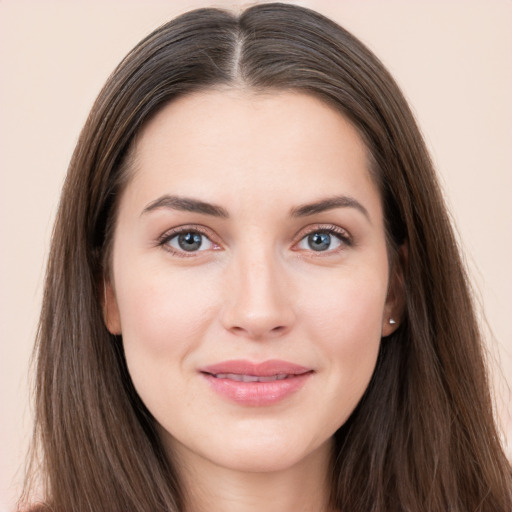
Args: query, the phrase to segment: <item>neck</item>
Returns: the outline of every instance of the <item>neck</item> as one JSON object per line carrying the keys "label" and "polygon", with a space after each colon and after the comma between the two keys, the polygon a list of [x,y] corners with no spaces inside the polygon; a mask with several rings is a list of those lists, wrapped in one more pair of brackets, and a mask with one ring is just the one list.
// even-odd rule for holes
{"label": "neck", "polygon": [[221,467],[205,459],[180,461],[181,479],[185,490],[186,512],[330,512],[329,503],[330,482],[329,476],[331,444],[327,443],[291,467],[281,470],[261,472],[247,472]]}

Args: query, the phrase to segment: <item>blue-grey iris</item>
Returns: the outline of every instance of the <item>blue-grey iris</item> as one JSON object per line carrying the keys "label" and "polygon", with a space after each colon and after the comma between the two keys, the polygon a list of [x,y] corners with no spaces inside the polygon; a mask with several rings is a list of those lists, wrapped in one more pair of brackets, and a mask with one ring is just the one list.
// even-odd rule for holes
{"label": "blue-grey iris", "polygon": [[308,236],[308,244],[311,249],[315,251],[324,251],[330,248],[331,240],[331,235],[327,233],[322,233],[316,232]]}
{"label": "blue-grey iris", "polygon": [[188,232],[189,233],[180,234],[178,237],[178,243],[181,249],[185,251],[193,251],[197,250],[201,247],[202,243],[202,235],[198,233]]}

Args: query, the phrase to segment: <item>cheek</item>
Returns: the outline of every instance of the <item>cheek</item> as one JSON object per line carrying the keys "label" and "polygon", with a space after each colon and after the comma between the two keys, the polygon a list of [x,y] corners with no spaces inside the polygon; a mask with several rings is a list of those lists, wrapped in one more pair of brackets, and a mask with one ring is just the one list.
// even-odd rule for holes
{"label": "cheek", "polygon": [[347,346],[347,352],[357,352],[361,346],[380,338],[387,288],[386,272],[367,275],[352,270],[339,277],[330,279],[321,286],[317,282],[315,288],[308,282],[307,287],[310,292],[302,294],[303,300],[300,309],[307,314],[309,327],[312,336],[316,330],[316,337],[325,340],[331,340],[336,347]]}
{"label": "cheek", "polygon": [[167,269],[150,268],[132,269],[130,278],[121,280],[116,292],[121,321],[123,340],[127,354],[135,353],[139,356],[152,357],[158,360],[178,355],[182,357],[199,343],[201,335],[208,325],[215,309],[213,287],[206,281],[195,274],[187,272],[171,272]]}
{"label": "cheek", "polygon": [[119,286],[116,290],[120,315],[124,350],[128,368],[134,386],[142,400],[155,417],[159,418],[162,412],[178,408],[184,399],[190,375],[185,369],[190,365],[189,356],[199,348],[215,314],[212,286],[207,286],[204,280],[198,279],[197,272],[193,275],[186,272],[169,272],[167,268],[132,268],[128,278],[120,279]]}
{"label": "cheek", "polygon": [[329,286],[328,291],[309,296],[308,307],[301,308],[307,313],[307,327],[309,331],[309,338],[316,340],[316,348],[327,357],[326,364],[329,370],[330,387],[334,390],[331,397],[337,408],[343,414],[342,423],[361,398],[372,376],[380,347],[383,314],[386,295],[387,282],[380,275],[370,279],[358,279],[354,273],[350,278],[339,279],[335,288]]}

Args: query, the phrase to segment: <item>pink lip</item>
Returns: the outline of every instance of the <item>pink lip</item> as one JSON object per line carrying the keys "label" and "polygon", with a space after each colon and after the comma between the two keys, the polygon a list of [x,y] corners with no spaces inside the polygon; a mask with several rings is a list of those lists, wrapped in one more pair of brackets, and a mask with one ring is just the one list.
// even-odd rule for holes
{"label": "pink lip", "polygon": [[[312,374],[312,369],[281,360],[270,360],[260,363],[254,363],[242,360],[232,360],[201,368],[200,371],[209,383],[214,391],[226,398],[242,405],[253,406],[266,406],[274,404],[282,400],[301,389]],[[274,376],[279,376],[279,379],[263,382],[244,382],[240,380],[234,380],[243,376],[268,378]]]}

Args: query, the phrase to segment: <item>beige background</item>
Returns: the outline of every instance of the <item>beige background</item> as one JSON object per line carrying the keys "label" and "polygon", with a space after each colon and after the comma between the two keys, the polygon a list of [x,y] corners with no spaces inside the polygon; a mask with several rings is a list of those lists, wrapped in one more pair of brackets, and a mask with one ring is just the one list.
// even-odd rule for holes
{"label": "beige background", "polygon": [[[51,227],[65,170],[80,129],[100,87],[124,54],[153,28],[189,8],[207,5],[235,7],[248,2],[224,1],[111,1],[0,0],[0,373],[0,512],[10,509],[21,479],[21,467],[31,426],[28,392],[28,362],[39,310],[45,262]],[[511,0],[389,1],[310,0],[300,2],[334,18],[369,45],[389,67],[412,104],[433,155],[465,250],[472,276],[495,338],[490,343],[491,360],[501,359],[501,372],[495,371],[502,423],[508,439],[508,453],[512,456],[512,422],[510,414],[510,393],[504,376],[512,376],[512,33],[512,4]]]}

